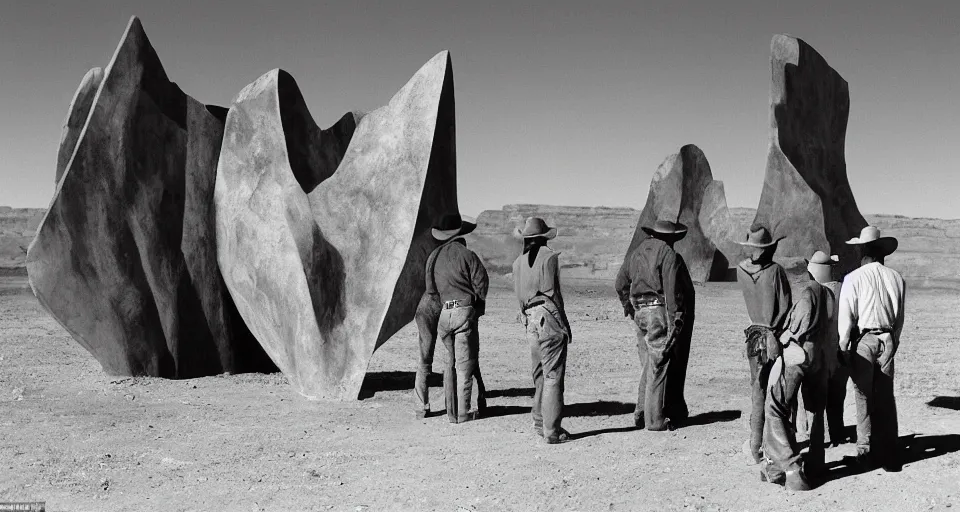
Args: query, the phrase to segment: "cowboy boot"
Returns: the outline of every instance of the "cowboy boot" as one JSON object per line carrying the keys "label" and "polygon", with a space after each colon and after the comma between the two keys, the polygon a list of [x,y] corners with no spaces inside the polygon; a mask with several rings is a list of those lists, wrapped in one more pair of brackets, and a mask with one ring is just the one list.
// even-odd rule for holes
{"label": "cowboy boot", "polygon": [[786,474],[769,459],[763,458],[760,462],[760,478],[761,482],[768,482],[777,485],[785,485]]}
{"label": "cowboy boot", "polygon": [[798,469],[785,472],[785,487],[793,491],[805,491],[812,490],[813,487],[807,478],[803,467],[802,466]]}

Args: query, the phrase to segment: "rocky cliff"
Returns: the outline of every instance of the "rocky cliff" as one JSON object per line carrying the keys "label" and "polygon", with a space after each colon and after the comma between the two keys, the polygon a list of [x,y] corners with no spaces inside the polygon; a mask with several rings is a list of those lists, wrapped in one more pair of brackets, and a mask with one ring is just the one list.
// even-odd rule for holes
{"label": "rocky cliff", "polygon": [[[478,229],[468,237],[468,242],[481,256],[492,273],[503,275],[510,273],[512,262],[520,252],[520,242],[510,234],[528,216],[541,216],[550,224],[559,228],[558,237],[550,244],[562,253],[563,276],[567,278],[613,279],[619,269],[640,215],[640,211],[632,208],[574,207],[539,205],[509,205],[500,210],[484,211],[478,216]],[[886,260],[890,266],[900,271],[912,286],[960,289],[960,220],[912,218],[895,215],[866,215],[866,221],[879,227],[883,232],[899,239],[901,248]],[[734,241],[742,239],[757,212],[751,208],[730,208],[723,226],[714,226],[710,236],[722,235],[720,249],[733,254],[729,265],[734,266],[743,257]],[[781,262],[794,273],[802,271],[803,259],[787,258]]]}

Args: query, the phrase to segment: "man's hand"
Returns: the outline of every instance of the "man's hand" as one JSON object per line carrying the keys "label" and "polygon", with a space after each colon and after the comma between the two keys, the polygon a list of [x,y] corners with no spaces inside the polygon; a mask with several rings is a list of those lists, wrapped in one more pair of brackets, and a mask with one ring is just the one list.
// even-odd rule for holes
{"label": "man's hand", "polygon": [[840,365],[846,367],[850,366],[850,356],[849,352],[838,348],[837,354],[837,358]]}
{"label": "man's hand", "polygon": [[628,317],[632,319],[635,317],[635,309],[631,303],[627,303],[623,306],[624,312],[624,317]]}

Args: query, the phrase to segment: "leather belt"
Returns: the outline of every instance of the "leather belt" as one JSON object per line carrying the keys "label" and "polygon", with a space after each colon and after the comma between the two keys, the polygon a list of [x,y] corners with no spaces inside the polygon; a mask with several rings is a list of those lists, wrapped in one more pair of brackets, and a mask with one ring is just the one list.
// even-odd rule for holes
{"label": "leather belt", "polygon": [[644,299],[634,300],[633,304],[635,308],[665,306],[665,302],[657,297],[652,299]]}
{"label": "leather belt", "polygon": [[534,307],[542,305],[546,303],[546,299],[537,299],[526,304],[523,308],[523,312],[525,312],[530,309]]}

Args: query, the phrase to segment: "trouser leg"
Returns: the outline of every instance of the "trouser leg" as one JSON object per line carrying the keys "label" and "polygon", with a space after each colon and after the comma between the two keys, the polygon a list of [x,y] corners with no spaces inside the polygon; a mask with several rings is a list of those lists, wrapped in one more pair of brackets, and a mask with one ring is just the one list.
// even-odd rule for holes
{"label": "trouser leg", "polygon": [[846,384],[849,377],[849,370],[844,366],[838,366],[829,380],[827,393],[827,397],[825,414],[831,443],[838,444],[844,441],[846,437],[844,430],[843,410],[846,393]]}
{"label": "trouser leg", "polygon": [[858,343],[851,362],[851,375],[854,385],[857,414],[857,451],[859,455],[868,455],[871,450],[872,425],[875,414],[874,376],[876,364],[876,353],[877,347],[876,340],[867,335]]}
{"label": "trouser leg", "polygon": [[539,341],[543,378],[543,389],[541,399],[541,403],[544,437],[551,438],[558,436],[561,431],[561,423],[563,418],[565,370],[567,347],[565,334],[556,332],[551,333],[549,328],[543,330]]}
{"label": "trouser leg", "polygon": [[764,452],[776,465],[781,471],[796,471],[800,469],[800,450],[797,444],[794,426],[790,419],[791,413],[791,405],[796,399],[799,388],[804,376],[804,368],[797,365],[785,365],[782,358],[778,358],[774,363],[769,377],[770,381],[765,403],[765,429],[763,443]]}
{"label": "trouser leg", "polygon": [[874,455],[877,462],[885,466],[898,464],[900,458],[899,449],[897,412],[894,393],[894,362],[892,358],[885,360],[881,354],[880,362],[874,369],[874,384],[875,416],[873,438],[871,442],[871,451]]}
{"label": "trouser leg", "polygon": [[814,372],[806,372],[801,388],[801,393],[808,419],[809,448],[805,460],[805,465],[812,470],[821,470],[825,460],[824,433],[824,420],[826,397],[828,382],[825,372],[821,369]]}
{"label": "trouser leg", "polygon": [[665,413],[667,387],[672,355],[672,349],[667,351],[668,336],[667,323],[665,308],[661,306],[655,307],[640,307],[635,314],[639,318],[638,323],[639,331],[646,333],[643,342],[646,348],[646,355],[644,367],[644,376],[645,384],[643,404],[644,420],[647,429],[655,431],[666,430],[670,426]]}
{"label": "trouser leg", "polygon": [[532,375],[535,390],[532,403],[531,410],[534,425],[542,436],[543,430],[543,419],[541,406],[544,389],[544,380],[543,367],[541,361],[539,338],[534,330],[532,333],[528,331],[528,339],[530,346],[531,353]]}
{"label": "trouser leg", "polygon": [[638,325],[637,332],[637,345],[640,367],[638,387],[636,404],[634,414],[635,425],[639,427],[643,427],[644,417],[647,371],[647,348],[645,339],[646,335],[646,330]]}
{"label": "trouser leg", "polygon": [[458,415],[457,384],[456,365],[455,367],[456,355],[454,340],[452,334],[443,338],[443,343],[447,350],[448,355],[447,362],[444,372],[444,393],[446,412],[449,421],[453,423],[457,423]]}
{"label": "trouser leg", "polygon": [[414,391],[417,410],[430,411],[428,379],[432,371],[437,335],[437,327],[439,308],[435,312],[429,311],[431,304],[424,304],[429,299],[422,299],[415,317],[419,335],[419,342],[420,356],[419,363],[416,373]]}
{"label": "trouser leg", "polygon": [[470,320],[455,334],[455,342],[457,386],[457,403],[458,421],[467,421],[470,408],[473,385],[473,379],[477,362],[474,352],[472,331],[477,327]]}
{"label": "trouser leg", "polygon": [[[666,407],[666,415],[673,422],[683,421],[689,416],[689,412],[684,395],[685,380],[689,358],[690,347],[691,343],[692,325],[687,325],[677,338],[671,358],[667,380]],[[688,321],[692,322],[692,315]]]}
{"label": "trouser leg", "polygon": [[766,391],[760,380],[760,375],[762,368],[762,364],[759,357],[755,356],[748,356],[748,360],[750,368],[751,414],[750,412],[750,450],[755,462],[760,462],[761,449],[763,439],[764,423],[764,406]]}

